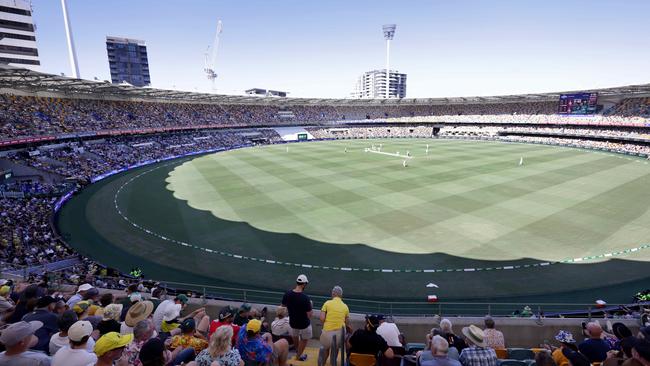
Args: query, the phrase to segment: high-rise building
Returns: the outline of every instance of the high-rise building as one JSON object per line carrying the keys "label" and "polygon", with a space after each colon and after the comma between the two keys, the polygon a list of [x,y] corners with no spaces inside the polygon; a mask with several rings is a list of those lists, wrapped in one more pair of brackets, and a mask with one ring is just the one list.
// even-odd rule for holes
{"label": "high-rise building", "polygon": [[35,28],[32,17],[32,11],[31,2],[27,0],[0,0],[0,63],[8,64],[14,66],[28,68],[33,70],[40,71],[40,64],[35,35]]}
{"label": "high-rise building", "polygon": [[[379,98],[384,99],[386,98],[386,76],[387,74],[385,69],[369,71],[360,76],[351,95],[352,98],[365,99]],[[390,70],[390,77],[388,85],[388,98],[406,98],[406,74],[394,70]]]}
{"label": "high-rise building", "polygon": [[150,78],[148,60],[145,41],[118,37],[106,36],[106,43],[112,83],[118,84],[124,82],[128,83],[135,86],[145,86],[151,83]]}

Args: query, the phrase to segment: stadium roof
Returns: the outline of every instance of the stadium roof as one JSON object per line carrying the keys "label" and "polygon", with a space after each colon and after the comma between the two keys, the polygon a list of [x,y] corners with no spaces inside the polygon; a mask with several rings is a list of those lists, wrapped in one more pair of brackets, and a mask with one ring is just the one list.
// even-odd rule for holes
{"label": "stadium roof", "polygon": [[343,99],[321,98],[288,98],[229,95],[181,91],[113,84],[107,81],[85,80],[37,72],[31,70],[4,65],[0,66],[0,88],[15,89],[30,93],[54,93],[67,97],[83,97],[97,99],[138,99],[174,102],[187,102],[229,104],[242,104],[284,106],[299,105],[376,106],[390,106],[409,105],[506,103],[528,101],[553,101],[558,100],[560,94],[566,94],[582,92],[598,92],[600,96],[620,97],[643,96],[650,95],[650,84],[632,85],[620,87],[576,91],[530,94],[474,97],[426,98],[382,99]]}

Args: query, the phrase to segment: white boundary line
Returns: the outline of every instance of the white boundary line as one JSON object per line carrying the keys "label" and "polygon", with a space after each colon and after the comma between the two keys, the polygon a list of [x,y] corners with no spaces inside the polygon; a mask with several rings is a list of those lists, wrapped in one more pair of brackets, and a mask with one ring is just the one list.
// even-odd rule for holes
{"label": "white boundary line", "polygon": [[[126,186],[142,176],[164,167],[177,163],[177,159],[173,161],[150,169],[140,173],[129,179],[120,186],[114,195],[114,206],[119,215],[127,222],[139,230],[147,234],[180,246],[193,248],[207,253],[229,257],[237,259],[253,261],[268,264],[329,270],[342,271],[357,271],[391,273],[431,273],[454,272],[468,272],[502,270],[508,270],[535,267],[544,267],[557,264],[575,263],[625,255],[650,248],[650,244],[644,244],[640,246],[596,255],[563,260],[559,261],[550,261],[519,265],[512,265],[492,267],[462,268],[413,269],[358,268],[350,267],[340,267],[295,263],[262,258],[250,257],[198,246],[185,242],[166,237],[144,227],[130,220],[121,210],[117,202],[119,195]],[[618,157],[618,154],[598,152],[593,152]],[[562,148],[573,148],[568,146],[566,147],[562,146]],[[634,159],[627,158],[629,161]]]}

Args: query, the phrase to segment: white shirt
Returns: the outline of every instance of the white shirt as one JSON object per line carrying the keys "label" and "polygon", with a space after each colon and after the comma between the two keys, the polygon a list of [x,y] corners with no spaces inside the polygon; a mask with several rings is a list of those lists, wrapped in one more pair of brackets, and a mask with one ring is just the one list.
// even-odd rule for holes
{"label": "white shirt", "polygon": [[169,299],[160,303],[154,312],[152,318],[156,331],[161,332],[161,326],[163,319],[163,317],[166,307],[174,303],[174,301]]}
{"label": "white shirt", "polygon": [[66,303],[70,309],[72,309],[74,305],[78,302],[82,300],[82,296],[77,293],[70,297],[70,298]]}
{"label": "white shirt", "polygon": [[[49,347],[49,351],[50,355],[55,355],[59,349],[69,345],[69,341],[68,336],[62,337],[59,332],[53,334],[50,340]],[[94,349],[95,341],[92,337],[89,337],[88,342],[87,340],[86,348],[89,352],[93,352]]]}
{"label": "white shirt", "polygon": [[64,346],[66,347],[61,348],[52,359],[51,366],[83,366],[94,365],[97,361],[97,356],[93,353],[89,352],[85,349],[73,349],[68,346]]}
{"label": "white shirt", "polygon": [[41,352],[31,351],[28,351],[12,356],[6,356],[6,352],[0,353],[0,366],[51,366],[50,357]]}
{"label": "white shirt", "polygon": [[120,330],[120,334],[123,335],[132,334],[134,329],[133,327],[129,327],[125,322],[121,322]]}
{"label": "white shirt", "polygon": [[276,318],[273,322],[272,321],[271,328],[272,334],[278,336],[282,336],[291,335],[291,329],[289,323],[289,317],[285,317],[281,319]]}
{"label": "white shirt", "polygon": [[383,322],[377,329],[376,333],[380,335],[387,343],[389,347],[403,347],[399,340],[400,331],[394,323]]}

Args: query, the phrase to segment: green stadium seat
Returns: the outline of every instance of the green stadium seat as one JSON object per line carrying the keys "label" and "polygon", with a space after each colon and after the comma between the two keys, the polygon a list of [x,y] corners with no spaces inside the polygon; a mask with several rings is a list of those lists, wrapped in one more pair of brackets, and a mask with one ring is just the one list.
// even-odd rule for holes
{"label": "green stadium seat", "polygon": [[531,349],[519,348],[508,348],[508,358],[514,360],[526,360],[533,359],[535,358],[535,354]]}

